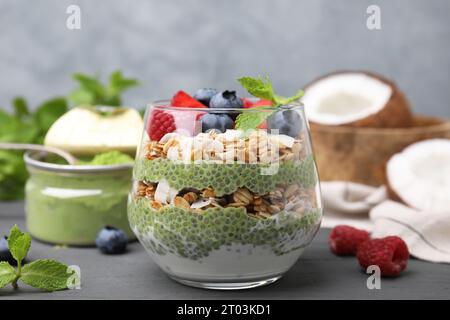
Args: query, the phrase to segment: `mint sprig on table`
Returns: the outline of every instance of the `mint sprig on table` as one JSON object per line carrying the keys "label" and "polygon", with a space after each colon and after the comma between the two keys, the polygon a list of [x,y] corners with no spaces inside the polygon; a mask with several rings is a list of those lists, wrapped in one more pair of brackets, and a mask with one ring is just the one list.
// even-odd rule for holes
{"label": "mint sprig on table", "polygon": [[68,272],[68,266],[55,260],[39,259],[27,264],[22,264],[31,246],[31,239],[30,235],[21,231],[15,224],[10,231],[8,239],[8,246],[12,256],[17,262],[17,269],[12,266],[6,261],[0,262],[0,289],[10,284],[17,290],[19,280],[30,286],[48,291],[53,291],[67,289],[69,282],[77,276],[74,271]]}
{"label": "mint sprig on table", "polygon": [[[243,77],[238,80],[243,87],[253,96],[262,99],[271,101],[271,105],[264,106],[260,106],[246,110],[239,114],[236,120],[236,128],[245,131],[254,129],[280,108],[282,106],[298,100],[302,97],[304,93],[303,90],[299,90],[293,97],[285,97],[275,94],[273,87],[267,75],[263,79],[260,77],[256,78],[248,77]],[[257,113],[258,109],[265,110]]]}

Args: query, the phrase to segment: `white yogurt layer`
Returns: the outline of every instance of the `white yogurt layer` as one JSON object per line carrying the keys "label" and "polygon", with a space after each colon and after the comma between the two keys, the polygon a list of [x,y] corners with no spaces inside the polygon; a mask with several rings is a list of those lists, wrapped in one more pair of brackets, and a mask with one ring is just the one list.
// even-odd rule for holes
{"label": "white yogurt layer", "polygon": [[[150,250],[146,250],[157,264],[166,272],[170,275],[190,280],[205,281],[221,281],[243,279],[255,279],[280,275],[284,273],[294,264],[304,251],[304,248],[297,249],[282,255],[276,255],[269,246],[256,246],[248,244],[244,245],[240,244],[231,244],[233,245],[222,246],[217,250],[212,251],[207,257],[197,260],[181,257],[172,253],[168,252],[163,255],[156,254]],[[141,235],[136,228],[134,230],[141,242],[146,243],[150,242],[159,243],[159,241],[150,234]]]}

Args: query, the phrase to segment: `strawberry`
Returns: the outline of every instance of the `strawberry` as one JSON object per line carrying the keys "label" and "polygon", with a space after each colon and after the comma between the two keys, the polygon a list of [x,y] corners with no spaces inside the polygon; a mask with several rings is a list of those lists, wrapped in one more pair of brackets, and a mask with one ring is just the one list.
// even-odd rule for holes
{"label": "strawberry", "polygon": [[254,104],[250,99],[246,98],[242,98],[243,106],[243,108],[252,108]]}
{"label": "strawberry", "polygon": [[250,108],[262,106],[272,106],[272,102],[268,100],[262,99],[256,102],[252,102],[251,99],[247,98],[242,98],[244,108]]}
{"label": "strawberry", "polygon": [[252,107],[267,106],[272,106],[272,102],[268,100],[262,99],[260,100],[255,103],[254,103]]}
{"label": "strawberry", "polygon": [[267,122],[265,121],[263,122],[259,125],[256,127],[259,129],[267,129]]}
{"label": "strawberry", "polygon": [[171,105],[175,107],[198,108],[205,108],[206,106],[192,97],[184,91],[180,90],[173,97],[171,101]]}

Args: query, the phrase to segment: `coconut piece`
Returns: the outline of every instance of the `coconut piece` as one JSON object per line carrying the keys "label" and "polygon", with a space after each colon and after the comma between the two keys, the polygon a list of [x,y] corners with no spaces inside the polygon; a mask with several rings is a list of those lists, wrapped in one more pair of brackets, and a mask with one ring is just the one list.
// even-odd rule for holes
{"label": "coconut piece", "polygon": [[411,125],[412,119],[409,104],[402,92],[398,89],[394,83],[378,75],[366,72],[337,72],[323,77],[307,85],[302,101],[305,105],[305,109],[308,120],[313,123],[336,126],[341,125],[360,127],[407,127]]}
{"label": "coconut piece", "polygon": [[161,179],[158,183],[156,190],[155,189],[154,199],[164,204],[171,203],[173,203],[174,198],[177,196],[178,192],[179,191],[175,189],[170,187],[169,183],[165,179]]}
{"label": "coconut piece", "polygon": [[316,159],[321,180],[326,181],[342,180],[377,186],[385,184],[385,171],[386,161],[393,155],[411,144],[421,140],[437,138],[450,138],[450,121],[446,119],[420,116],[414,118],[413,126],[408,128],[359,128],[344,126],[327,126],[315,124],[311,124],[311,133]]}
{"label": "coconut piece", "polygon": [[294,146],[295,138],[286,135],[280,134],[278,135],[269,135],[269,140],[273,143],[280,144],[288,148],[292,148],[293,144]]}
{"label": "coconut piece", "polygon": [[154,198],[158,201],[166,204],[169,195],[170,189],[170,187],[168,183],[164,178],[163,180],[159,181],[156,189],[155,192]]}
{"label": "coconut piece", "polygon": [[211,204],[212,203],[212,199],[201,199],[191,204],[190,208],[193,209],[200,209],[205,207]]}
{"label": "coconut piece", "polygon": [[228,142],[234,141],[239,139],[243,137],[243,131],[241,130],[228,129],[223,133],[218,136],[224,137],[223,138],[224,140]]}
{"label": "coconut piece", "polygon": [[414,208],[428,212],[445,213],[450,213],[450,139],[432,139],[415,143],[409,146],[389,159],[386,172],[388,185],[388,193],[391,198],[398,200]]}
{"label": "coconut piece", "polygon": [[[48,146],[56,147],[67,151],[75,155],[92,155],[115,150],[134,155],[137,147],[140,141],[143,129],[143,121],[139,113],[135,109],[121,108],[110,108],[78,107],[72,109],[58,119],[51,127],[47,133],[45,139],[44,144]],[[99,111],[106,111],[111,113],[105,116]]]}
{"label": "coconut piece", "polygon": [[180,143],[181,157],[184,162],[190,162],[191,160],[191,153],[193,149],[194,142],[194,138],[190,137],[182,137],[182,139],[180,139]]}
{"label": "coconut piece", "polygon": [[167,133],[158,141],[161,143],[166,143],[172,138],[176,138],[180,137],[180,134],[175,132],[169,132],[171,133]]}
{"label": "coconut piece", "polygon": [[177,146],[172,146],[174,147],[170,147],[167,152],[167,159],[174,161],[178,160],[179,158],[179,147]]}
{"label": "coconut piece", "polygon": [[234,149],[224,152],[218,153],[216,155],[220,160],[224,160],[227,163],[232,163],[234,160],[236,153]]}
{"label": "coconut piece", "polygon": [[[201,150],[208,152],[214,152],[218,153],[219,152],[223,152],[224,148],[224,146],[222,142],[210,138],[208,139],[203,139],[200,146]],[[194,144],[194,147],[196,147],[196,144]]]}

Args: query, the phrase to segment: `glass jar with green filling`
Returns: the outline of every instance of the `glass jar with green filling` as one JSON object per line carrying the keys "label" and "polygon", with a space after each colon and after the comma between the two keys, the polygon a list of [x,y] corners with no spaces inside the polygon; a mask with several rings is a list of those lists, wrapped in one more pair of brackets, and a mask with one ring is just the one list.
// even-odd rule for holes
{"label": "glass jar with green filling", "polygon": [[127,196],[131,186],[132,163],[105,165],[66,165],[44,162],[42,153],[33,152],[25,154],[25,160],[30,176],[26,186],[26,219],[27,227],[32,236],[41,241],[57,244],[84,246],[95,245],[95,239],[98,232],[107,225],[123,229],[130,239],[134,239],[134,235],[129,226],[127,218]]}
{"label": "glass jar with green filling", "polygon": [[[133,173],[134,185],[129,197],[128,214],[131,226],[137,237],[157,265],[175,281],[195,287],[223,290],[252,288],[272,283],[282,277],[296,262],[311,242],[320,226],[322,215],[322,205],[318,175],[313,154],[308,125],[302,104],[294,102],[280,106],[276,109],[270,106],[261,106],[257,108],[186,108],[172,105],[172,101],[156,101],[149,106],[144,121],[146,125],[136,159]],[[248,99],[253,103],[261,103],[260,100]]]}

